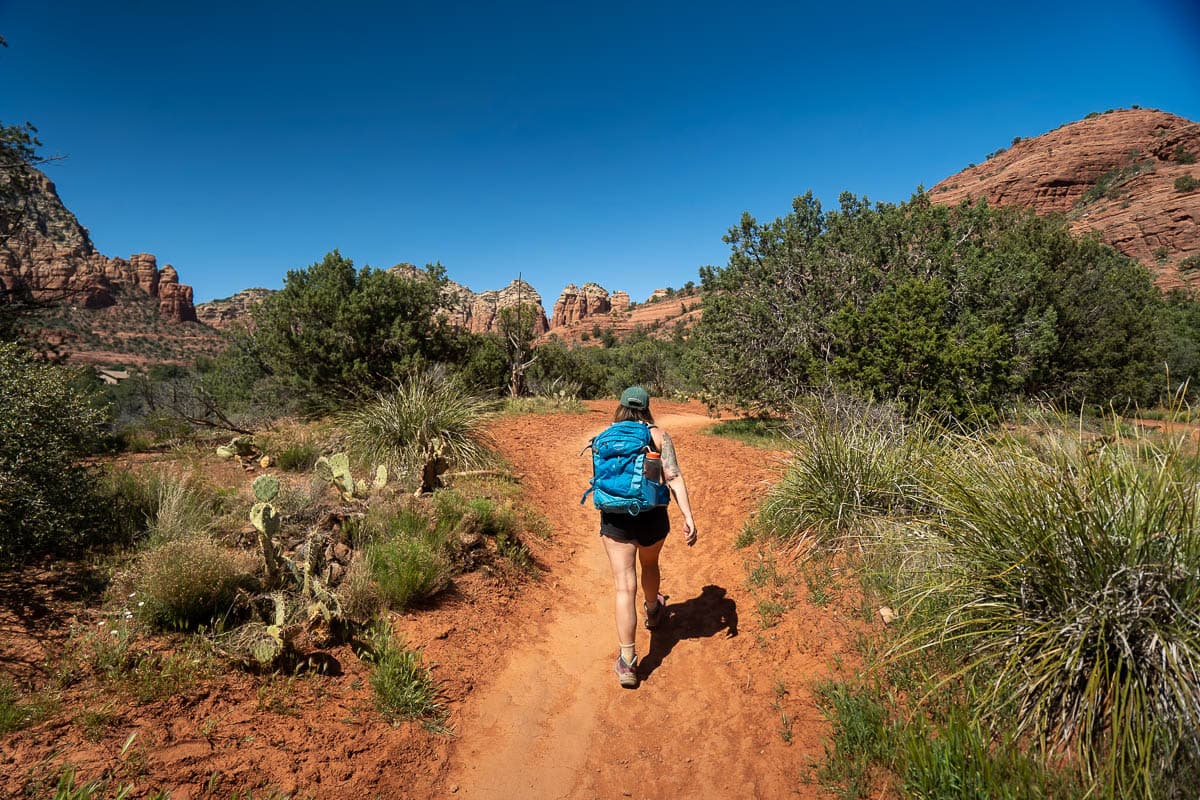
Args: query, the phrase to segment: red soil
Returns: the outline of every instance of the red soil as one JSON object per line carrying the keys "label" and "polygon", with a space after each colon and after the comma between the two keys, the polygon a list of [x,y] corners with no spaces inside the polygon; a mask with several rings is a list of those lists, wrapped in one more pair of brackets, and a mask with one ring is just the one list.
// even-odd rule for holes
{"label": "red soil", "polygon": [[[611,669],[616,652],[611,577],[597,533],[596,511],[577,502],[590,474],[589,460],[576,454],[608,422],[612,403],[592,403],[587,414],[502,418],[494,426],[507,458],[522,475],[525,498],[551,522],[552,540],[527,542],[542,570],[539,580],[522,583],[479,573],[465,575],[430,607],[394,618],[396,630],[425,652],[445,690],[453,736],[431,733],[416,725],[388,726],[373,709],[367,668],[347,647],[334,652],[343,674],[267,678],[234,672],[219,674],[165,700],[143,705],[82,682],[65,690],[62,709],[43,722],[0,739],[0,796],[18,795],[32,778],[74,763],[83,779],[107,772],[136,787],[135,798],[166,788],[173,798],[229,797],[234,790],[265,786],[298,797],[331,798],[611,798],[757,798],[825,796],[806,776],[823,754],[824,724],[813,702],[812,685],[838,669],[853,669],[856,628],[846,612],[809,605],[799,590],[779,624],[764,628],[747,584],[745,562],[754,556],[732,545],[769,482],[777,476],[781,457],[698,432],[711,422],[698,404],[657,404],[658,420],[677,442],[701,538],[693,549],[682,545],[682,521],[672,506],[673,532],[663,552],[664,593],[670,595],[670,617],[655,634],[638,633],[644,681],[637,691],[621,690]],[[71,617],[86,631],[102,619],[77,598],[52,596],[59,582],[24,574],[0,593],[0,665],[22,686],[45,684],[44,658],[61,651]],[[89,740],[77,717],[86,709],[104,708],[111,721]],[[790,744],[780,733],[782,713],[792,720]],[[139,734],[124,757],[118,751],[132,732]]]}

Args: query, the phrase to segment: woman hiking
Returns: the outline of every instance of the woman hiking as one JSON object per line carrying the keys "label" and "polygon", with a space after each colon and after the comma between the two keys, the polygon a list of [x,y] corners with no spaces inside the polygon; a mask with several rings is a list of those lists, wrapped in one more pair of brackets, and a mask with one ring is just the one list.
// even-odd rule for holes
{"label": "woman hiking", "polygon": [[[659,491],[653,506],[636,512],[605,510],[600,497],[602,491],[597,487],[597,507],[601,508],[600,535],[610,562],[615,586],[615,616],[620,653],[614,668],[622,688],[636,688],[639,682],[635,649],[637,573],[637,564],[640,560],[646,629],[654,629],[665,617],[666,599],[660,592],[659,556],[670,527],[667,509],[668,495],[659,485],[650,489]],[[676,499],[684,520],[684,540],[689,547],[696,543],[698,531],[691,510],[686,487],[671,438],[666,432],[656,426],[650,410],[650,397],[644,388],[636,386],[624,390],[614,416],[614,430],[622,423],[641,423],[623,428],[644,437],[646,472],[653,478],[661,468],[660,482],[665,484]],[[599,448],[601,437],[596,437],[597,459],[604,457]]]}

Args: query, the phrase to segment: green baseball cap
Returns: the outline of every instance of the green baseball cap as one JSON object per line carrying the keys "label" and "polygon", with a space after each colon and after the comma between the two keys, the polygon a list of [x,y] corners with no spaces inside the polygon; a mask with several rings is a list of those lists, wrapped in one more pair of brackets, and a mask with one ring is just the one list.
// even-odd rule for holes
{"label": "green baseball cap", "polygon": [[640,410],[648,410],[650,399],[646,390],[639,386],[634,386],[626,389],[622,394],[620,398],[620,404],[626,408]]}

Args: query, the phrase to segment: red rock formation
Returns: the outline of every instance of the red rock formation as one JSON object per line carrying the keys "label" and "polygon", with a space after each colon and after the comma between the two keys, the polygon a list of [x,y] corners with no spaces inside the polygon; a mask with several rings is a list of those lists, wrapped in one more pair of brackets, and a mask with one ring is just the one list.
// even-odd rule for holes
{"label": "red rock formation", "polygon": [[496,332],[500,331],[500,312],[506,308],[515,308],[519,305],[524,306],[532,306],[534,311],[534,335],[541,335],[548,331],[549,325],[540,296],[529,284],[519,280],[513,280],[509,286],[499,291],[488,291],[476,295],[470,306],[467,323],[468,329],[475,333]]}
{"label": "red rock formation", "polygon": [[1183,192],[1174,188],[1177,178],[1190,174],[1200,179],[1200,165],[1186,162],[1200,157],[1200,124],[1157,110],[1129,109],[1098,114],[1031,139],[1017,141],[1012,147],[937,184],[929,193],[934,202],[950,205],[985,197],[990,204],[1025,206],[1042,213],[1065,213],[1074,232],[1098,231],[1103,240],[1149,267],[1159,286],[1166,289],[1183,285],[1200,286],[1200,273],[1180,274],[1178,262],[1200,252],[1200,191]]}
{"label": "red rock formation", "polygon": [[195,306],[197,320],[215,329],[225,329],[240,324],[248,324],[252,319],[252,309],[273,293],[273,290],[262,288],[250,288],[239,292],[227,298],[218,299]]}
{"label": "red rock formation", "polygon": [[0,243],[0,284],[7,293],[89,309],[105,308],[120,303],[150,303],[164,316],[177,322],[196,321],[191,287],[179,283],[175,270],[168,266],[160,272],[153,255],[135,254],[128,260],[106,257],[96,251],[87,232],[63,205],[52,182],[43,173],[33,170],[29,176],[29,187],[23,198],[22,215],[10,236]]}
{"label": "red rock formation", "polygon": [[[588,282],[581,289],[574,284],[570,284],[565,287],[554,307],[550,328],[562,327],[581,322],[593,316],[609,313],[613,308],[608,291],[597,284]],[[628,298],[626,294],[626,307],[628,307]]]}

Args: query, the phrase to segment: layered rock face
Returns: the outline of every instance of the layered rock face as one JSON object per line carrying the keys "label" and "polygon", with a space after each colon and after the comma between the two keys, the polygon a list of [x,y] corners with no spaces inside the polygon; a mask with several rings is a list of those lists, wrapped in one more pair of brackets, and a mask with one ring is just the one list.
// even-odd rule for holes
{"label": "layered rock face", "polygon": [[1187,257],[1200,253],[1200,191],[1180,191],[1175,182],[1188,174],[1200,180],[1200,124],[1165,112],[1146,109],[1108,111],[1062,127],[1038,137],[1015,142],[1012,147],[939,182],[929,193],[935,203],[950,205],[985,197],[990,204],[1030,207],[1040,214],[1064,213],[1074,232],[1097,231],[1104,241],[1146,265],[1160,287],[1200,286],[1200,273],[1181,273],[1177,265]]}
{"label": "layered rock face", "polygon": [[[592,316],[609,313],[613,308],[609,292],[597,284],[590,282],[580,288],[573,284],[566,286],[554,306],[551,327],[562,327],[580,322]],[[625,294],[625,307],[628,308],[628,295]]]}
{"label": "layered rock face", "polygon": [[43,174],[35,170],[31,174],[23,213],[10,237],[0,243],[0,284],[7,294],[90,309],[104,308],[123,302],[152,303],[160,315],[175,322],[196,321],[191,287],[180,283],[176,271],[169,264],[160,270],[154,255],[136,254],[127,259],[105,257],[96,251],[86,230],[62,203],[52,182]]}
{"label": "layered rock face", "polygon": [[196,315],[199,321],[216,329],[223,329],[251,321],[251,309],[260,303],[273,292],[264,288],[251,288],[239,292],[229,297],[200,304],[195,307]]}
{"label": "layered rock face", "polygon": [[500,331],[500,314],[503,309],[521,306],[534,306],[533,332],[536,337],[547,332],[550,328],[540,296],[529,284],[519,280],[513,280],[509,286],[497,291],[487,291],[476,295],[470,305],[466,327],[475,333],[496,332]]}

